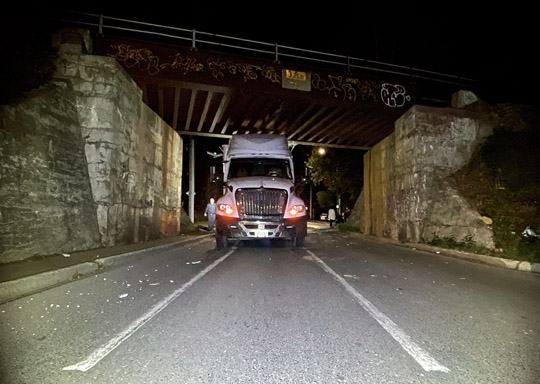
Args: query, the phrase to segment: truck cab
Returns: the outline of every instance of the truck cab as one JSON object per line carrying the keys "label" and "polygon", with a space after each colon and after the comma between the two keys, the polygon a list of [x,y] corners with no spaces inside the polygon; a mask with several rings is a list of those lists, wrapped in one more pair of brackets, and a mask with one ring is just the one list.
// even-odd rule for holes
{"label": "truck cab", "polygon": [[307,230],[307,216],[305,203],[296,193],[293,159],[286,138],[280,135],[258,134],[232,135],[228,145],[223,145],[223,167],[224,195],[216,201],[216,248],[221,249],[227,246],[229,239],[249,240],[289,238],[295,246],[303,246]]}

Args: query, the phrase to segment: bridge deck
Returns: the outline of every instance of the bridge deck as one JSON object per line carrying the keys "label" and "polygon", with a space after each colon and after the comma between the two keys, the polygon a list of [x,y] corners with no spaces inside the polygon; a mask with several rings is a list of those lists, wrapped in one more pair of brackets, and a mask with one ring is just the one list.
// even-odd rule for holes
{"label": "bridge deck", "polygon": [[393,123],[415,102],[414,87],[409,81],[386,79],[370,75],[361,75],[259,59],[144,41],[109,36],[99,38],[96,45],[96,54],[113,56],[130,74],[142,89],[144,101],[172,127],[179,132],[186,135],[229,136],[236,133],[276,133],[284,135],[291,141],[309,145],[321,145],[365,149],[369,148],[393,131]]}

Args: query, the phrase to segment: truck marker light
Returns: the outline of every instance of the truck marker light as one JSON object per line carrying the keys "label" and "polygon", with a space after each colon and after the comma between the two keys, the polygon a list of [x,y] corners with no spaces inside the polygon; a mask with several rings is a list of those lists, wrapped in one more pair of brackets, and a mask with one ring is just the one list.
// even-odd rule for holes
{"label": "truck marker light", "polygon": [[218,209],[219,211],[223,212],[228,215],[231,215],[234,211],[230,205],[226,204],[219,204]]}
{"label": "truck marker light", "polygon": [[303,212],[305,208],[304,205],[293,205],[289,211],[289,213],[293,216],[294,216],[298,214]]}

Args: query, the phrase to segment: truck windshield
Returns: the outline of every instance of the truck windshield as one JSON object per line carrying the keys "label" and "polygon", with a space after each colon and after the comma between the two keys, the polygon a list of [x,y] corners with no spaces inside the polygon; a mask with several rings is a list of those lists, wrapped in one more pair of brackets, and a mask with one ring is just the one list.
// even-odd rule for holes
{"label": "truck windshield", "polygon": [[261,158],[241,158],[239,159],[232,159],[230,165],[228,178],[250,177],[257,176],[263,176],[290,179],[292,178],[291,171],[288,160],[283,159]]}

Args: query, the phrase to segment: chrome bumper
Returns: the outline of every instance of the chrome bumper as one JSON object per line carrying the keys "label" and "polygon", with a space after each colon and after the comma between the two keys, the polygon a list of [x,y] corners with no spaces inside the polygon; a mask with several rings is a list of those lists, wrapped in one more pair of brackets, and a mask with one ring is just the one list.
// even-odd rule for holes
{"label": "chrome bumper", "polygon": [[239,221],[233,224],[229,224],[229,237],[232,238],[246,239],[267,238],[277,238],[288,237],[288,230],[293,229],[295,226],[286,226],[284,222],[260,221]]}

